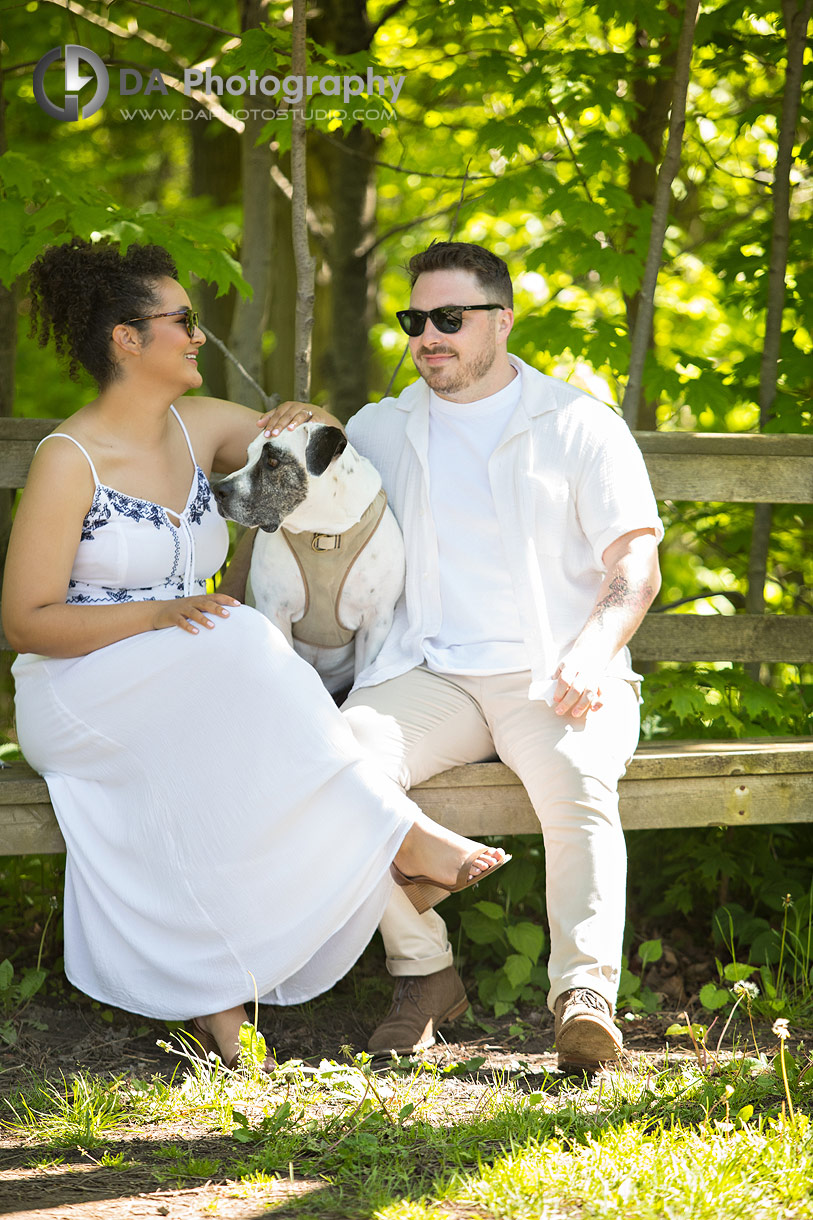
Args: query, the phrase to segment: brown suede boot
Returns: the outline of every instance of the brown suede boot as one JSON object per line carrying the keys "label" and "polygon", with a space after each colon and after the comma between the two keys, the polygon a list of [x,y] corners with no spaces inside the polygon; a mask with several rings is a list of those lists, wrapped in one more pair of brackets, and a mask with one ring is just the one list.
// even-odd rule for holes
{"label": "brown suede boot", "polygon": [[393,1051],[399,1054],[408,1054],[434,1045],[436,1031],[440,1025],[461,1015],[468,1008],[468,1001],[461,977],[452,965],[440,971],[424,976],[404,976],[397,979],[391,1008],[384,1020],[374,1031],[369,1040],[368,1049],[373,1055],[384,1055]]}
{"label": "brown suede boot", "polygon": [[602,1064],[619,1059],[623,1041],[621,1032],[613,1022],[613,1008],[599,993],[587,988],[575,988],[561,994],[554,1003],[555,1039],[559,1068],[573,1067],[596,1071]]}

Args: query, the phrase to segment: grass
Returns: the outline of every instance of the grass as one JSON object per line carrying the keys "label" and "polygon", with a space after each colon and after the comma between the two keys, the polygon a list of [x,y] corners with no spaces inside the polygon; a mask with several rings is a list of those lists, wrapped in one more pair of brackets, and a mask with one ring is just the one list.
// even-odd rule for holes
{"label": "grass", "polygon": [[367,1056],[311,1067],[299,1061],[283,1062],[269,1078],[249,1069],[233,1075],[203,1064],[168,1083],[79,1075],[58,1085],[37,1082],[2,1105],[3,1128],[22,1145],[20,1163],[54,1175],[74,1169],[77,1149],[93,1162],[89,1168],[101,1194],[201,1188],[200,1206],[216,1214],[218,1201],[204,1193],[218,1183],[233,1196],[284,1203],[284,1216],[334,1220],[434,1220],[474,1216],[511,1220],[619,1216],[657,1220],[813,1219],[813,1061],[800,1047],[787,1060],[744,1052],[703,1062],[682,1058],[656,1070],[614,1072],[589,1085],[542,1072],[477,1080],[419,1062],[374,1072]]}

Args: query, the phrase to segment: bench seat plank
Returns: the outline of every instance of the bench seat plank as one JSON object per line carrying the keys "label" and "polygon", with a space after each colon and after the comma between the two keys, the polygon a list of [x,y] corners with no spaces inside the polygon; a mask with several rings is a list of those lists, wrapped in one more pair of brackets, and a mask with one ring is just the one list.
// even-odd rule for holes
{"label": "bench seat plank", "polygon": [[[646,742],[640,746],[620,787],[622,822],[627,829],[730,825],[809,821],[813,800],[813,739],[761,738],[736,741]],[[467,835],[538,833],[538,822],[522,785],[510,769],[497,761],[452,768],[416,787],[411,794],[427,814]],[[6,854],[52,853],[65,848],[50,807],[46,782],[21,761],[0,771],[0,841]]]}

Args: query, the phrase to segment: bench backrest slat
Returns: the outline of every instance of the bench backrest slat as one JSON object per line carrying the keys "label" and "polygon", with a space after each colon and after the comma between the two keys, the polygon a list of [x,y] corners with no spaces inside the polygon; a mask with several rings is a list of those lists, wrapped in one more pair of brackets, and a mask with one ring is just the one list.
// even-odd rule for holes
{"label": "bench backrest slat", "polygon": [[647,615],[630,643],[633,661],[712,661],[771,662],[780,661],[801,663],[813,660],[813,615],[788,616],[784,615],[702,614],[675,614],[654,612]]}
{"label": "bench backrest slat", "polygon": [[[657,498],[709,502],[813,504],[813,435],[731,433],[636,432]],[[635,661],[777,661],[804,662],[813,660],[813,616],[660,614],[649,614],[630,645]],[[61,421],[0,417],[0,488],[22,487],[37,443]],[[0,647],[7,646],[0,631]]]}
{"label": "bench backrest slat", "polygon": [[[657,499],[753,503],[813,503],[813,435],[761,434],[719,434],[664,432],[636,432],[635,436],[643,452]],[[18,488],[23,485],[37,443],[60,423],[56,420],[0,417],[0,487]]]}

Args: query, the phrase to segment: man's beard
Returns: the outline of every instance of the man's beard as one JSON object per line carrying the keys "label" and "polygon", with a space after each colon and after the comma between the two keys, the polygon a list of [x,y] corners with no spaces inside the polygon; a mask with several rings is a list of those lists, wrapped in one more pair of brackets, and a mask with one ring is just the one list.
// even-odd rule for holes
{"label": "man's beard", "polygon": [[[492,333],[489,345],[464,364],[460,363],[461,358],[457,355],[457,363],[445,368],[437,369],[423,369],[417,359],[415,362],[419,372],[429,387],[438,394],[454,394],[466,389],[485,377],[495,362],[496,356],[496,340]],[[419,359],[423,354],[440,354],[450,349],[440,347],[430,350],[420,349],[418,355]]]}

